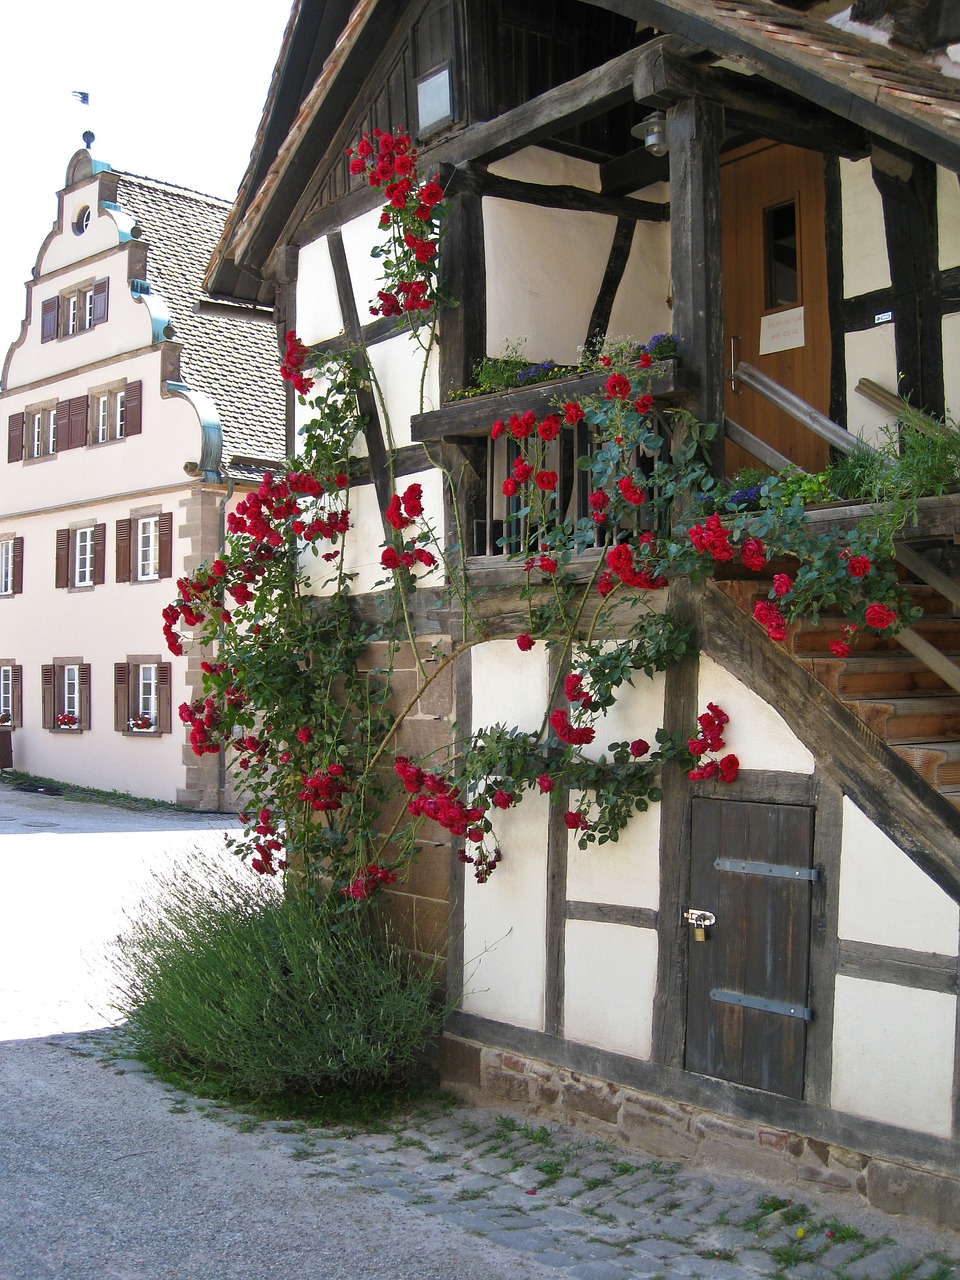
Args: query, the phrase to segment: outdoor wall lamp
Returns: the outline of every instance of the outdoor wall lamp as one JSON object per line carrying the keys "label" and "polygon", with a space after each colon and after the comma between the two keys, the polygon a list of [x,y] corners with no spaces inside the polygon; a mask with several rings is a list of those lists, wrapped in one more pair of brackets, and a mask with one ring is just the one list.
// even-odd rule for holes
{"label": "outdoor wall lamp", "polygon": [[666,133],[666,118],[664,112],[657,110],[647,117],[639,124],[630,129],[633,136],[643,139],[645,149],[653,155],[658,157],[666,155],[669,150]]}

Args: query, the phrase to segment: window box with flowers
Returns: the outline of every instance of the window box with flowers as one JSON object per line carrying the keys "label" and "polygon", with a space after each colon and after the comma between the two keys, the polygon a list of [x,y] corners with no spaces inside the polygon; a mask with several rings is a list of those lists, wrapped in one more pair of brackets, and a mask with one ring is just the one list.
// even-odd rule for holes
{"label": "window box with flowers", "polygon": [[90,665],[77,658],[62,658],[41,667],[42,727],[55,732],[81,732],[90,728],[90,698],[91,670]]}
{"label": "window box with flowers", "polygon": [[115,730],[129,736],[157,736],[170,732],[172,723],[171,692],[171,663],[160,662],[158,655],[132,655],[127,661],[114,665],[114,690]]}

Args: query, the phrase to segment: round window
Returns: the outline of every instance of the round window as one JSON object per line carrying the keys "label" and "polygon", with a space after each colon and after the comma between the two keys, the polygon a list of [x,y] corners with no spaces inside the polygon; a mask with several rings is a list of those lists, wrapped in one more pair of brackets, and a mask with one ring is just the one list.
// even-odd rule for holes
{"label": "round window", "polygon": [[84,233],[90,225],[91,213],[89,206],[83,206],[78,212],[73,223],[73,230],[76,235],[80,235]]}

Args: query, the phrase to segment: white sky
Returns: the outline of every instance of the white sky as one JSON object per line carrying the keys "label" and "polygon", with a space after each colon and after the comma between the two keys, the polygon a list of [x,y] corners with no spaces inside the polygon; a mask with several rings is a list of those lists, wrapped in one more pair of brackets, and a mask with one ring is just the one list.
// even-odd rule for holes
{"label": "white sky", "polygon": [[[0,367],[9,344],[17,338],[25,308],[24,286],[57,213],[56,199],[70,156],[83,145],[83,130],[94,131],[93,156],[115,167],[232,200],[246,168],[292,0],[165,0],[153,5],[132,0],[4,0],[0,8],[0,110],[3,176],[0,182]],[[84,107],[71,96],[72,89],[88,91],[91,105]]]}

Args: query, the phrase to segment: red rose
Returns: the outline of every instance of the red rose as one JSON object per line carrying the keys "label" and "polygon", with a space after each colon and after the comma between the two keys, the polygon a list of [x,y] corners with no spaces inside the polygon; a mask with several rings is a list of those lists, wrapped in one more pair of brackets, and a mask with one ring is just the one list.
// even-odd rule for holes
{"label": "red rose", "polygon": [[719,761],[718,767],[721,781],[725,783],[731,783],[737,778],[739,770],[739,762],[738,757],[734,754],[728,754]]}
{"label": "red rose", "polygon": [[514,477],[518,483],[525,483],[530,479],[533,474],[533,467],[519,456],[515,461],[512,468]]}
{"label": "red rose", "polygon": [[494,795],[493,800],[494,806],[503,810],[511,807],[515,800],[515,796],[508,792],[502,789],[497,789]]}
{"label": "red rose", "polygon": [[523,417],[513,414],[509,420],[509,430],[516,440],[526,439],[531,434],[533,422],[527,421],[526,413]]}
{"label": "red rose", "polygon": [[615,399],[625,399],[629,396],[631,389],[630,380],[621,374],[615,373],[610,375],[605,385],[606,397],[608,400]]}
{"label": "red rose", "polygon": [[541,793],[548,793],[552,791],[555,784],[548,774],[540,774],[537,779],[537,783]]}
{"label": "red rose", "polygon": [[882,630],[894,624],[897,616],[894,610],[882,604],[870,604],[866,610],[865,619],[867,625],[876,630]]}
{"label": "red rose", "polygon": [[601,597],[605,597],[615,588],[616,584],[613,577],[609,572],[605,570],[599,576],[597,582],[597,589]]}
{"label": "red rose", "polygon": [[645,369],[649,368],[652,363],[652,358],[646,351],[642,351],[639,356],[638,363],[640,368]]}
{"label": "red rose", "polygon": [[505,427],[502,420],[497,420],[493,425],[491,432],[491,438],[495,440],[501,437],[505,431]]}
{"label": "red rose", "polygon": [[399,494],[395,493],[390,500],[385,512],[385,519],[392,527],[399,531],[403,529],[411,523],[410,519],[404,516],[401,511],[401,500]]}
{"label": "red rose", "polygon": [[391,570],[399,569],[401,563],[400,558],[396,550],[392,547],[385,547],[381,554],[381,566],[386,569]]}
{"label": "red rose", "polygon": [[616,481],[623,499],[632,505],[637,506],[641,504],[645,499],[645,494],[634,482],[630,476],[625,476]]}
{"label": "red rose", "polygon": [[633,758],[639,758],[646,754],[649,750],[649,743],[642,739],[637,739],[630,743],[630,753]]}
{"label": "red rose", "polygon": [[306,745],[310,742],[312,735],[312,730],[308,727],[301,727],[297,732],[296,737],[302,744]]}
{"label": "red rose", "polygon": [[557,572],[558,562],[553,558],[546,555],[541,555],[538,562],[538,566],[541,572],[549,574],[553,574]]}
{"label": "red rose", "polygon": [[757,538],[749,538],[742,546],[740,550],[741,560],[744,566],[751,571],[760,572],[766,566],[766,554],[761,540]]}
{"label": "red rose", "polygon": [[518,648],[523,652],[529,652],[534,646],[535,642],[528,633],[523,633],[517,636],[516,641]]}
{"label": "red rose", "polygon": [[654,400],[653,396],[649,394],[644,394],[634,401],[634,407],[640,415],[644,415],[648,413],[653,406]]}
{"label": "red rose", "polygon": [[588,828],[588,824],[586,819],[583,814],[573,811],[566,811],[564,814],[564,820],[566,827],[570,830],[579,830]]}
{"label": "red rose", "polygon": [[409,518],[417,518],[423,514],[422,497],[422,486],[414,482],[406,489],[402,497],[402,503],[404,511]]}
{"label": "red rose", "polygon": [[535,480],[536,485],[541,491],[548,492],[552,492],[556,487],[558,480],[558,474],[554,471],[549,471],[543,470],[536,473]]}
{"label": "red rose", "polygon": [[557,415],[546,415],[537,430],[538,436],[544,441],[549,442],[554,440],[560,432],[560,423]]}
{"label": "red rose", "polygon": [[842,640],[838,639],[833,639],[829,644],[830,651],[838,658],[846,658],[850,652],[850,646]]}
{"label": "red rose", "polygon": [[564,406],[564,414],[565,420],[568,425],[574,425],[579,422],[584,418],[584,411],[578,403],[574,402],[567,402]]}
{"label": "red rose", "polygon": [[794,584],[791,578],[785,574],[775,574],[773,578],[773,587],[775,595],[779,597],[785,596],[791,592]]}
{"label": "red rose", "polygon": [[517,481],[514,479],[509,477],[503,481],[502,488],[502,492],[504,496],[511,497],[517,493],[518,488]]}
{"label": "red rose", "polygon": [[848,561],[847,568],[850,575],[856,578],[862,578],[870,572],[872,566],[870,560],[865,556],[851,557]]}

